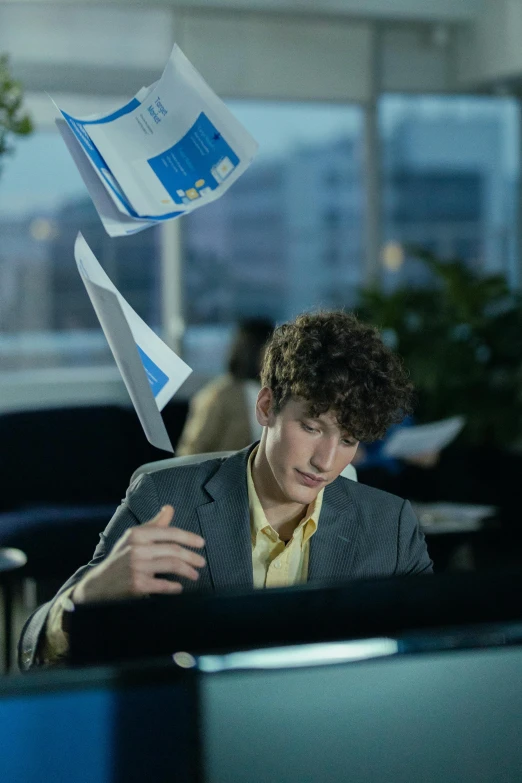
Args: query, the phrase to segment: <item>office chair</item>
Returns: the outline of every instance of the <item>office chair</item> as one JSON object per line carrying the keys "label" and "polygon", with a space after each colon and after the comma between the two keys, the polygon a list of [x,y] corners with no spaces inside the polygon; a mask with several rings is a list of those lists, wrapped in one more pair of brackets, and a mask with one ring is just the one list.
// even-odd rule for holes
{"label": "office chair", "polygon": [[[235,453],[234,451],[220,451],[175,457],[144,464],[135,470],[131,478],[131,483],[142,474],[149,474],[173,467],[196,464],[209,460],[218,458],[224,459]],[[357,481],[357,474],[354,466],[349,464],[341,474],[345,478],[352,480]]]}
{"label": "office chair", "polygon": [[11,657],[13,642],[13,613],[14,593],[21,588],[21,579],[16,580],[17,572],[25,566],[27,559],[25,553],[18,549],[1,547],[0,550],[0,589],[2,593],[3,632],[4,640],[3,660],[4,672],[8,674],[11,667]]}

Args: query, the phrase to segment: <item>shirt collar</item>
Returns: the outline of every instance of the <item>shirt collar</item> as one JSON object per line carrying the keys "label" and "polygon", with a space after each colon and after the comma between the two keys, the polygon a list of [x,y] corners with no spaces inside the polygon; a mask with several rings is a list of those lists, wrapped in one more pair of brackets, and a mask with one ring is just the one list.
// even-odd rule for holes
{"label": "shirt collar", "polygon": [[[252,475],[253,461],[258,450],[259,446],[256,446],[252,451],[249,457],[247,465],[247,485],[249,504],[252,545],[255,546],[258,533],[264,531],[271,538],[275,541],[279,539],[277,532],[273,529],[267,519],[256,491]],[[294,536],[302,536],[302,546],[306,543],[316,531],[323,502],[324,489],[323,487],[309,506],[305,515],[294,532]]]}

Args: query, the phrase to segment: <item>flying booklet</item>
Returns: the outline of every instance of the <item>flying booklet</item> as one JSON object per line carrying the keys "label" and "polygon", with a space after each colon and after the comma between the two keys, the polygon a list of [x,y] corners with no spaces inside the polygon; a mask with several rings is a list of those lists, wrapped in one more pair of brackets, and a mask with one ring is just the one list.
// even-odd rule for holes
{"label": "flying booklet", "polygon": [[57,121],[57,125],[77,166],[105,228],[109,236],[120,236],[137,232],[161,222],[179,217],[219,198],[248,168],[258,149],[257,143],[175,45],[161,78],[148,88],[142,88],[127,104],[108,114],[80,117],[58,107],[63,119]]}
{"label": "flying booklet", "polygon": [[98,262],[81,233],[79,233],[75,243],[75,257],[78,269],[137,413],[147,438],[151,444],[162,450],[174,452],[161,416],[160,412],[192,371],[153,331],[137,314],[115,287]]}
{"label": "flying booklet", "polygon": [[447,419],[432,423],[408,427],[400,429],[393,433],[383,447],[383,452],[387,457],[402,458],[407,458],[441,450],[457,437],[464,426],[466,420],[461,416],[456,416]]}

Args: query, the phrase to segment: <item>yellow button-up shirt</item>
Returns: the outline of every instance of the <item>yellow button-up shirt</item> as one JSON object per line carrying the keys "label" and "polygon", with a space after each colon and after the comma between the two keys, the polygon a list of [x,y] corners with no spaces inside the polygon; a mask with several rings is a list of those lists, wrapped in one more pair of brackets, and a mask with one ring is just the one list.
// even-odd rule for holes
{"label": "yellow button-up shirt", "polygon": [[255,488],[252,476],[252,467],[257,449],[254,449],[249,458],[247,472],[247,479],[252,545],[253,579],[255,588],[288,586],[307,582],[310,540],[316,531],[323,500],[324,489],[319,492],[314,502],[309,506],[303,519],[295,529],[291,539],[285,543],[267,520]]}

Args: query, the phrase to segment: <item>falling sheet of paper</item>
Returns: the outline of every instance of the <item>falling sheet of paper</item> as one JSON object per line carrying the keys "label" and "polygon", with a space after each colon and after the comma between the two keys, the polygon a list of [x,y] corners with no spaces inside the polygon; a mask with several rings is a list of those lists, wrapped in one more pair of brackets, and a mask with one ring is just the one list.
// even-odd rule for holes
{"label": "falling sheet of paper", "polygon": [[73,134],[65,120],[57,120],[56,123],[59,131],[76,165],[106,231],[111,237],[124,236],[136,233],[157,223],[149,221],[139,221],[123,214],[119,211],[113,199],[105,186],[100,180],[99,176],[77,143]]}
{"label": "falling sheet of paper", "polygon": [[110,236],[120,236],[181,216],[217,199],[241,176],[251,163],[258,149],[257,143],[203,79],[175,44],[161,78],[148,88],[143,88],[123,106],[107,114],[84,117],[58,106],[68,131],[60,131],[88,189],[105,228]]}
{"label": "falling sheet of paper", "polygon": [[153,446],[173,453],[172,446],[162,419],[160,412],[192,371],[153,331],[137,314],[115,287],[104,271],[80,232],[75,243],[75,259],[83,281],[148,440]]}
{"label": "falling sheet of paper", "polygon": [[439,451],[455,439],[465,425],[465,419],[461,416],[456,416],[441,421],[399,429],[392,435],[383,447],[383,453],[388,457],[399,458],[408,458]]}

